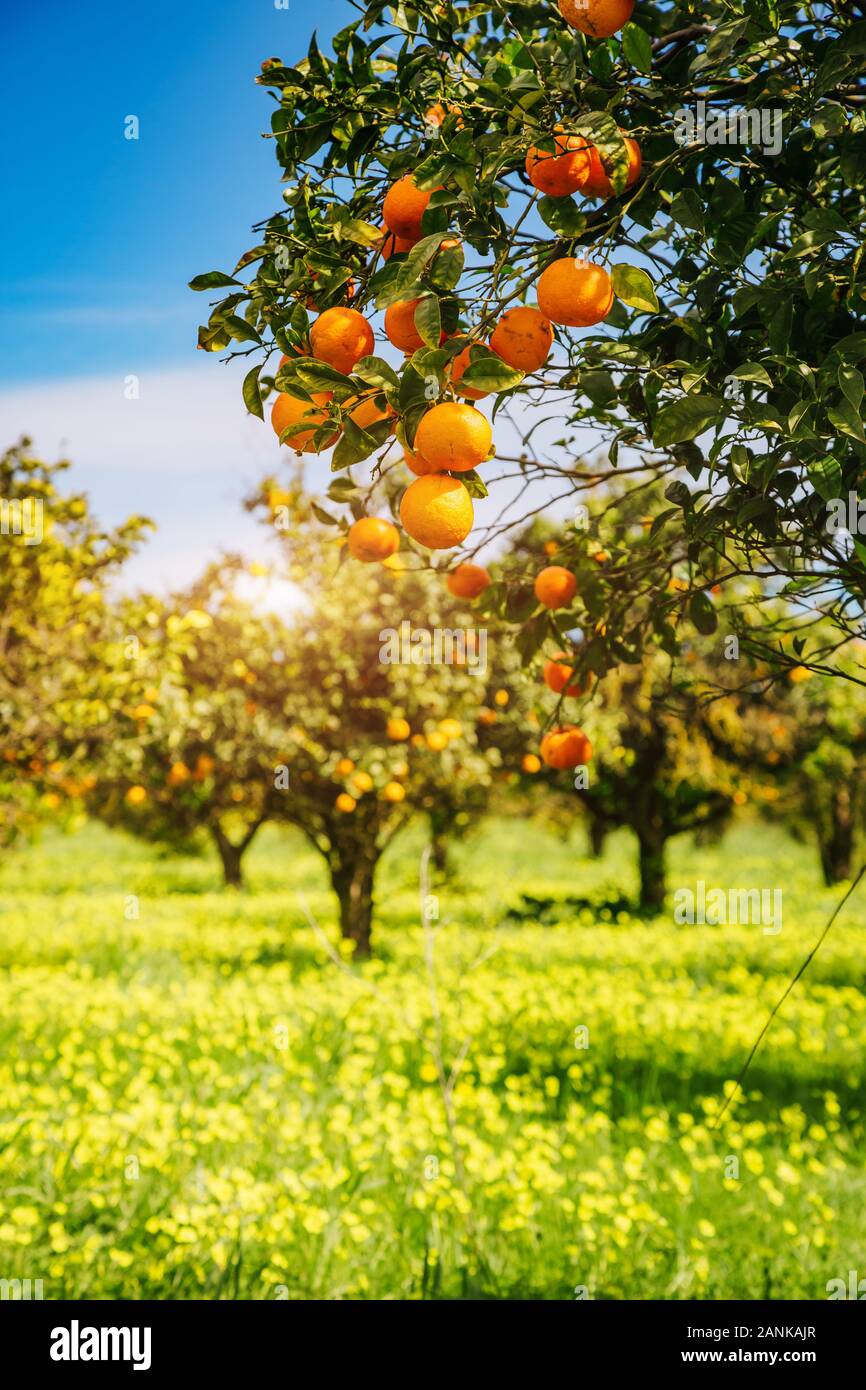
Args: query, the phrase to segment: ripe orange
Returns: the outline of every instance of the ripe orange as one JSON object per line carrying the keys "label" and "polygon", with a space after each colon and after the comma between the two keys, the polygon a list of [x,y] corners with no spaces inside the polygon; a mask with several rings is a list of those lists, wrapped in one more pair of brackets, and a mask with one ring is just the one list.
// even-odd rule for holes
{"label": "ripe orange", "polygon": [[375,517],[364,517],[355,521],[348,531],[347,542],[350,554],[356,559],[366,563],[382,561],[399,549],[399,534],[395,526],[387,520]]}
{"label": "ripe orange", "polygon": [[383,220],[388,229],[398,237],[415,242],[422,237],[421,219],[431,198],[431,191],[423,191],[417,188],[412,175],[406,175],[394,183],[389,189],[383,202]]}
{"label": "ripe orange", "polygon": [[545,555],[552,556],[556,554],[559,548],[558,543],[552,540],[549,540],[544,543],[543,548]]}
{"label": "ripe orange", "polygon": [[394,412],[386,400],[383,408],[379,406],[375,395],[371,395],[362,399],[352,396],[344,402],[342,408],[345,413],[348,409],[350,419],[361,429],[366,429],[371,425],[379,421],[393,417]]}
{"label": "ripe orange", "polygon": [[169,786],[177,786],[182,784],[188,780],[190,776],[190,770],[183,761],[179,761],[172,764],[166,779]]}
{"label": "ripe orange", "polygon": [[521,765],[522,769],[525,773],[533,774],[538,772],[542,766],[541,761],[537,755],[533,754],[527,754],[523,757]]}
{"label": "ripe orange", "polygon": [[490,393],[468,386],[460,387],[459,383],[470,364],[470,357],[471,347],[467,345],[452,361],[449,375],[452,386],[456,388],[457,394],[471,400],[479,400],[484,398]]}
{"label": "ripe orange", "polygon": [[378,249],[383,259],[387,261],[394,254],[406,254],[415,243],[415,239],[399,237],[383,226],[383,238],[378,244]]}
{"label": "ripe orange", "polygon": [[352,781],[352,789],[359,795],[369,792],[373,786],[373,780],[369,773],[362,770],[356,773]]}
{"label": "ripe orange", "polygon": [[335,799],[335,806],[338,811],[345,814],[351,813],[355,810],[357,803],[355,799],[349,794],[345,792],[341,792]]}
{"label": "ripe orange", "polygon": [[313,356],[347,375],[361,358],[373,352],[374,346],[373,330],[364,316],[356,310],[340,306],[335,306],[324,311],[314,322],[309,333]]}
{"label": "ripe orange", "polygon": [[555,727],[543,737],[540,747],[541,757],[548,766],[560,770],[585,765],[592,759],[592,749],[589,739],[579,727],[572,725]]}
{"label": "ripe orange", "polygon": [[405,353],[411,353],[425,345],[415,325],[414,316],[419,301],[417,298],[409,301],[399,301],[386,308],[384,323],[386,335],[391,343]]}
{"label": "ripe orange", "polygon": [[574,574],[560,566],[549,566],[542,570],[536,578],[534,588],[536,596],[545,607],[553,609],[567,606],[575,596],[577,588],[577,580]]}
{"label": "ripe orange", "polygon": [[486,418],[474,406],[456,402],[443,402],[433,407],[423,416],[416,432],[415,447],[419,454],[438,469],[462,472],[473,469],[488,457],[492,441],[492,429]]}
{"label": "ripe orange", "polygon": [[525,162],[526,173],[534,187],[551,197],[563,197],[573,193],[581,187],[589,173],[589,143],[581,137],[556,134],[554,138],[555,152],[546,151],[534,146],[528,151]]}
{"label": "ripe orange", "polygon": [[440,473],[435,473],[417,478],[404,493],[400,506],[400,517],[406,531],[413,539],[430,549],[448,549],[461,543],[471,531],[474,517],[472,499],[466,487],[458,480]]}
{"label": "ripe orange", "polygon": [[456,597],[474,599],[491,583],[491,576],[484,567],[468,562],[459,565],[447,577],[446,584],[450,593]]}
{"label": "ripe orange", "polygon": [[536,286],[540,309],[555,323],[575,327],[587,327],[602,321],[610,311],[614,297],[610,276],[604,268],[593,263],[572,258],[561,258],[549,264],[542,273]]}
{"label": "ripe orange", "polygon": [[389,781],[385,786],[383,790],[384,799],[389,802],[395,804],[400,802],[405,799],[406,793],[405,789],[399,782],[393,781]]}
{"label": "ripe orange", "polygon": [[386,736],[390,739],[396,741],[402,741],[409,738],[411,731],[410,725],[407,720],[403,718],[396,717],[388,720],[386,726]]}
{"label": "ripe orange", "polygon": [[418,454],[408,450],[404,450],[404,461],[411,471],[418,476],[434,473],[438,471],[434,465],[429,463]]}
{"label": "ripe orange", "polygon": [[129,787],[125,795],[125,799],[128,804],[135,806],[142,804],[147,798],[147,791],[143,786],[137,785]]}
{"label": "ripe orange", "polygon": [[[284,429],[302,422],[310,424],[308,428],[286,437],[285,445],[299,453],[315,451],[314,438],[317,429],[328,421],[327,411],[315,408],[326,405],[332,398],[330,393],[313,393],[311,402],[287,393],[278,393],[271,412],[271,421],[278,438]],[[326,439],[322,447],[327,449],[338,439],[340,431],[336,429],[334,433]]]}
{"label": "ripe orange", "polygon": [[[591,146],[590,151],[590,162],[589,175],[579,190],[583,197],[610,199],[614,192],[605,163],[596,146]],[[628,154],[628,169],[625,188],[630,188],[639,178],[642,167],[642,154],[638,142],[631,137],[623,136]]]}
{"label": "ripe orange", "polygon": [[634,7],[634,0],[559,0],[559,9],[566,22],[572,27],[594,38],[603,38],[610,37],[619,30],[630,20]]}
{"label": "ripe orange", "polygon": [[537,371],[547,359],[553,342],[553,331],[549,321],[539,309],[529,306],[519,306],[506,311],[498,322],[490,338],[490,347],[510,366],[527,373]]}
{"label": "ripe orange", "polygon": [[573,667],[565,663],[566,654],[558,651],[553,658],[546,661],[543,670],[543,678],[546,684],[554,693],[574,697],[580,696],[588,689],[589,681],[584,684],[579,682],[570,683],[574,671]]}
{"label": "ripe orange", "polygon": [[214,758],[210,755],[203,753],[198,756],[194,772],[194,780],[204,780],[214,771],[216,764]]}
{"label": "ripe orange", "polygon": [[335,771],[338,776],[346,776],[353,771],[355,765],[352,759],[346,758],[341,758],[336,765]]}
{"label": "ripe orange", "polygon": [[448,736],[440,730],[434,730],[426,736],[427,746],[434,751],[442,751],[448,746]]}

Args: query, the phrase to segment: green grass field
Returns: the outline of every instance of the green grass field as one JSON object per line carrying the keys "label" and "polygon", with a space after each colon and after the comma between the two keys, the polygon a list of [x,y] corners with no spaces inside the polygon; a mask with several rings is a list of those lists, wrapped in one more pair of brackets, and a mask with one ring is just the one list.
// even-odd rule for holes
{"label": "green grass field", "polygon": [[[716,1133],[709,1124],[764,1018],[842,894],[820,887],[814,851],[749,824],[708,850],[677,841],[671,853],[671,886],[783,886],[785,924],[775,937],[757,927],[684,927],[585,906],[634,892],[633,850],[627,836],[613,838],[602,862],[585,859],[582,839],[567,844],[519,820],[489,823],[454,849],[454,881],[442,888],[430,970],[418,917],[419,833],[410,830],[392,849],[380,878],[375,960],[356,971],[333,961],[309,918],[335,943],[334,906],[319,861],[296,835],[267,830],[249,855],[249,891],[224,894],[211,860],[166,859],[132,840],[92,827],[6,856],[0,877],[0,1278],[43,1278],[45,1298],[402,1298],[472,1296],[552,1298],[825,1298],[827,1280],[866,1271],[864,1091],[866,906],[854,897],[760,1051],[739,1101]],[[544,926],[518,920],[539,905]]]}

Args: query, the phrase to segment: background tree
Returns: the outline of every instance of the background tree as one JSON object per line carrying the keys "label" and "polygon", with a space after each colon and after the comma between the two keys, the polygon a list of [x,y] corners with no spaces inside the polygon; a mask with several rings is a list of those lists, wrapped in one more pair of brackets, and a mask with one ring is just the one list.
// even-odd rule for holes
{"label": "background tree", "polygon": [[47,464],[33,454],[29,441],[24,438],[0,457],[0,788],[0,844],[9,844],[47,813],[56,814],[91,785],[93,760],[109,738],[113,718],[124,697],[124,689],[103,660],[109,635],[109,588],[149,523],[133,516],[119,527],[107,531],[92,517],[86,496],[61,489],[67,463]]}

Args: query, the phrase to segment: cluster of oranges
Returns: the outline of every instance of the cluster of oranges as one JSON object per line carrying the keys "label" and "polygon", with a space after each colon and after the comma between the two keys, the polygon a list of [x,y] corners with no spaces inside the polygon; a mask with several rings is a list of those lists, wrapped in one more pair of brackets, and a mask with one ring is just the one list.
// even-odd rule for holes
{"label": "cluster of oranges", "polygon": [[[452,717],[445,717],[425,733],[413,732],[409,722],[404,716],[392,716],[386,721],[385,736],[392,743],[409,743],[413,748],[442,752],[464,732],[462,722]],[[367,771],[358,769],[351,758],[341,757],[334,767],[334,777],[345,782],[344,790],[336,796],[334,805],[339,812],[347,815],[355,811],[361,798],[375,790],[374,778]],[[406,799],[406,789],[401,780],[409,775],[409,763],[402,760],[391,767],[392,777],[380,789],[378,794],[385,802],[395,805]]]}
{"label": "cluster of oranges", "polygon": [[[446,376],[454,398],[430,406],[418,425],[411,450],[404,450],[404,460],[415,477],[403,494],[399,510],[402,527],[414,541],[430,550],[446,550],[461,545],[475,521],[472,497],[460,475],[471,472],[494,454],[491,425],[474,403],[487,393],[462,382],[471,360],[471,341],[451,361]],[[605,320],[614,303],[614,288],[606,268],[585,259],[561,256],[546,265],[536,284],[537,304],[513,307],[503,312],[488,339],[489,348],[508,365],[529,375],[545,364],[553,344],[553,326],[589,327]],[[585,139],[555,129],[552,151],[533,146],[526,155],[526,174],[533,186],[548,196],[612,197],[610,170],[598,149]],[[311,355],[347,375],[375,349],[372,326],[358,309],[337,305],[322,312],[311,326]],[[382,235],[375,252],[384,259],[408,253],[424,235],[422,221],[433,192],[419,188],[410,173],[390,185],[382,206]],[[329,421],[330,393],[320,392],[307,399],[281,391],[273,405],[272,422],[276,433],[300,452],[332,446],[341,432],[322,434]],[[630,19],[635,0],[558,0],[567,24],[596,39],[611,36]],[[395,524],[381,517],[361,517],[348,529],[348,552],[360,562],[389,564],[401,545]],[[392,303],[385,311],[385,333],[392,345],[408,355],[425,346],[416,322],[417,298]],[[551,767],[574,766],[586,760],[588,744],[581,732],[570,727],[547,734],[540,752]],[[548,610],[567,606],[576,594],[576,577],[560,566],[549,566],[536,577],[534,592]],[[343,404],[343,413],[362,429],[395,414],[382,396],[368,394]],[[491,582],[482,566],[461,564],[447,577],[453,595],[473,599]],[[642,162],[640,147],[633,138],[623,135],[628,155],[627,188],[639,178]],[[440,104],[428,113],[428,123],[441,124],[447,114]],[[439,250],[460,246],[453,234],[443,235]]]}

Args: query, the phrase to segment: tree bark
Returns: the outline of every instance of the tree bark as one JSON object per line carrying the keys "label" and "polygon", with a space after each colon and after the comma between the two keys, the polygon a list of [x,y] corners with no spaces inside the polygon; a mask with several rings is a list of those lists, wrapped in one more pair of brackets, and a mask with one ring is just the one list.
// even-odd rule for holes
{"label": "tree bark", "polygon": [[430,844],[432,865],[436,873],[443,877],[448,875],[450,866],[449,861],[446,825],[434,811],[429,817],[430,825]]}
{"label": "tree bark", "polygon": [[374,878],[379,855],[373,856],[362,853],[352,856],[344,853],[329,861],[333,888],[339,900],[341,933],[344,938],[355,943],[355,959],[368,958],[371,953]]}
{"label": "tree bark", "polygon": [[604,852],[604,847],[608,832],[608,828],[599,816],[590,815],[588,832],[590,845],[591,856],[596,859],[601,858]]}
{"label": "tree bark", "polygon": [[657,913],[664,907],[666,890],[665,835],[655,826],[642,826],[636,829],[639,845],[640,889],[639,907]]}
{"label": "tree bark", "polygon": [[854,845],[855,823],[850,789],[844,785],[836,788],[833,793],[828,817],[825,825],[819,826],[819,846],[822,868],[826,885],[832,885],[851,878]]}
{"label": "tree bark", "polygon": [[255,823],[239,843],[235,844],[227,837],[217,822],[210,828],[221,860],[225,886],[237,889],[243,888],[242,859],[261,823]]}

